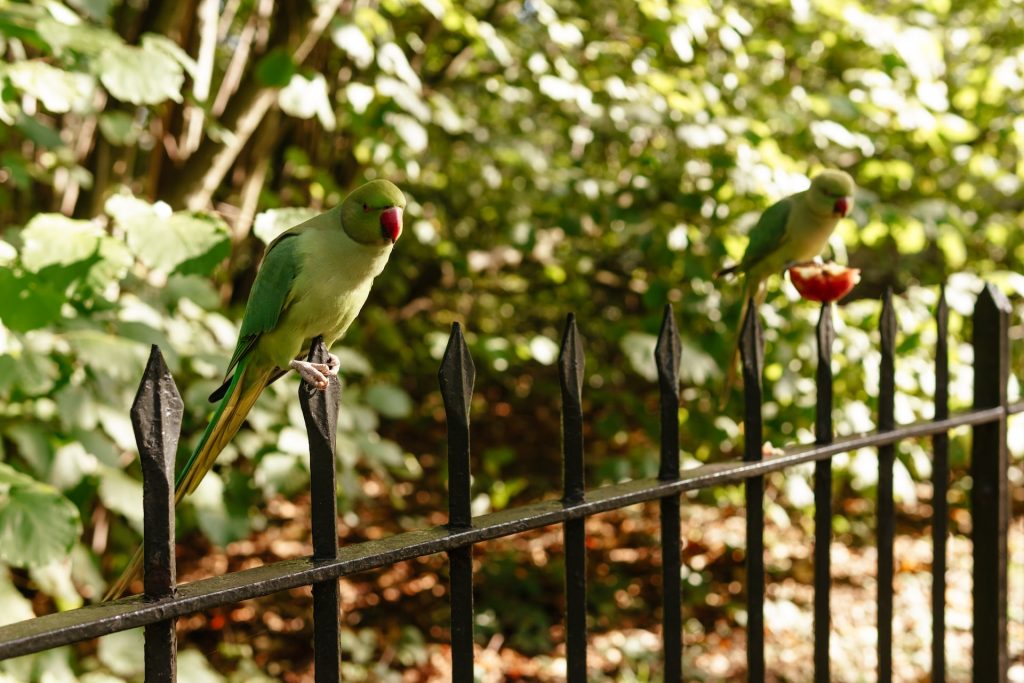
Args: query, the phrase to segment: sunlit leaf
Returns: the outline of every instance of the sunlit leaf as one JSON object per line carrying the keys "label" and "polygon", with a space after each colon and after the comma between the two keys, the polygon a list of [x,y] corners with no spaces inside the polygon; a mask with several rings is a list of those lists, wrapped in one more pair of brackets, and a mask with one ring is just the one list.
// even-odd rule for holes
{"label": "sunlit leaf", "polygon": [[6,464],[0,462],[0,559],[16,567],[38,567],[66,557],[81,531],[81,525],[77,508],[53,488],[39,483],[16,472]]}
{"label": "sunlit leaf", "polygon": [[39,60],[31,60],[11,64],[1,72],[9,78],[13,86],[25,93],[39,99],[45,108],[54,113],[65,113],[71,111],[82,112],[88,107],[95,87],[95,79],[89,74],[59,69]]}
{"label": "sunlit leaf", "polygon": [[382,415],[389,418],[398,419],[407,417],[412,413],[413,405],[412,400],[406,392],[399,387],[388,384],[376,384],[367,389],[365,397],[367,402]]}
{"label": "sunlit leaf", "polygon": [[137,628],[115,633],[99,638],[98,642],[97,655],[99,659],[105,666],[118,675],[129,677],[141,675],[145,670],[143,629]]}
{"label": "sunlit leaf", "polygon": [[181,92],[185,76],[181,63],[163,51],[115,44],[105,48],[94,63],[94,69],[106,89],[117,99],[134,104],[158,104],[167,100],[182,101]]}
{"label": "sunlit leaf", "polygon": [[320,214],[315,209],[301,208],[283,208],[281,209],[270,209],[260,213],[254,218],[253,233],[267,245],[282,232]]}

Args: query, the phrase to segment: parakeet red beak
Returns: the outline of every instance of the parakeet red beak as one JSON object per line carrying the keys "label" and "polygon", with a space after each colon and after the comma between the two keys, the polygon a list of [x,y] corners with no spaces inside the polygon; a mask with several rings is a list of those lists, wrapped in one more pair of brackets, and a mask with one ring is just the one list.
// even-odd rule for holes
{"label": "parakeet red beak", "polygon": [[380,218],[381,232],[383,237],[390,240],[394,244],[400,236],[402,229],[402,209],[398,207],[391,207],[382,212]]}
{"label": "parakeet red beak", "polygon": [[842,197],[837,199],[834,205],[834,213],[835,213],[842,217],[847,216],[852,208],[852,201],[846,197]]}

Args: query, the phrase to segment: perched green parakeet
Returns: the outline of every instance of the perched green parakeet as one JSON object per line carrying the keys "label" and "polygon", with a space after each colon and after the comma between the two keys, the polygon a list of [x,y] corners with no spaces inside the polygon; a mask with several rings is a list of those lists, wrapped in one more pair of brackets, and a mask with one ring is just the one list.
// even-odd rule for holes
{"label": "perched green parakeet", "polygon": [[[202,438],[176,480],[175,503],[194,491],[243,422],[264,388],[293,368],[306,380],[323,390],[328,386],[327,373],[337,373],[339,362],[332,354],[329,365],[304,362],[313,338],[322,335],[328,348],[343,335],[367,299],[374,278],[381,273],[402,230],[402,214],[407,202],[398,187],[385,180],[375,180],[356,189],[338,206],[282,233],[268,245],[247,303],[236,347],[228,365],[223,385],[210,396],[211,403],[220,401]],[[123,594],[142,566],[141,548],[104,599],[113,599]]]}
{"label": "perched green parakeet", "polygon": [[[739,264],[717,271],[716,277],[736,272],[744,274],[743,302],[737,329],[741,329],[752,297],[759,306],[766,296],[765,283],[770,275],[781,272],[791,266],[814,259],[825,247],[840,218],[847,216],[852,211],[855,182],[846,172],[827,169],[813,178],[809,189],[783,198],[765,210],[749,234],[749,243]],[[728,366],[723,402],[728,396],[736,378],[736,361],[739,350],[739,331]]]}

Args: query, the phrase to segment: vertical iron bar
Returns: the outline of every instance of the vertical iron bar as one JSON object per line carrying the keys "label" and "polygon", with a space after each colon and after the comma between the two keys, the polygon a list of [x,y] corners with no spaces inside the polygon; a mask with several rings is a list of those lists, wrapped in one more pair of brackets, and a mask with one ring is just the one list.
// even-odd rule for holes
{"label": "vertical iron bar", "polygon": [[[814,589],[814,676],[816,683],[827,683],[830,679],[829,655],[830,645],[830,549],[832,525],[832,459],[824,459],[815,464],[814,486],[815,506]],[[815,436],[817,444],[827,444],[833,441],[833,425],[832,412],[833,400],[832,349],[835,337],[833,322],[833,307],[831,303],[823,303],[817,328],[817,358],[816,381],[817,391]]]}
{"label": "vertical iron bar", "polygon": [[[562,403],[563,483],[563,501],[567,504],[583,502],[585,485],[584,469],[582,409],[582,391],[585,369],[585,357],[574,315],[570,313],[567,318],[559,359],[559,375]],[[584,518],[564,521],[563,530],[566,559],[566,617],[567,683],[587,683],[586,559]]]}
{"label": "vertical iron bar", "polygon": [[[311,516],[314,561],[335,559],[338,553],[337,506],[335,459],[337,423],[340,394],[340,384],[337,375],[329,374],[328,388],[323,392],[305,381],[299,384],[299,400],[307,431],[310,451]],[[340,600],[338,579],[313,584],[314,652],[315,678],[321,681],[340,681],[341,661],[340,638]],[[317,336],[312,342],[307,360],[314,363],[328,363],[329,355],[322,337]]]}
{"label": "vertical iron bar", "polygon": [[[147,600],[159,600],[174,597],[176,581],[174,493],[174,465],[183,411],[183,402],[158,347],[154,344],[130,413],[141,462],[143,477],[144,537],[144,595]],[[168,682],[176,680],[176,647],[175,618],[145,626],[145,681]]]}
{"label": "vertical iron bar", "polygon": [[[932,536],[933,543],[932,586],[933,637],[932,642],[932,683],[945,683],[945,615],[946,557],[948,526],[948,501],[949,463],[948,459],[949,435],[944,432],[933,437],[933,513]],[[934,417],[936,421],[947,419],[949,415],[948,310],[943,286],[941,290],[936,313],[937,341],[935,360],[935,402]]]}
{"label": "vertical iron bar", "polygon": [[[682,620],[680,495],[673,495],[660,499],[660,517],[662,552],[663,607],[663,643],[665,662],[664,683],[682,683]],[[661,418],[661,438],[659,480],[678,479],[680,466],[679,447],[679,374],[681,358],[681,344],[671,305],[666,305],[655,353],[659,381]]]}
{"label": "vertical iron bar", "polygon": [[[889,444],[878,448],[879,470],[877,490],[878,494],[877,563],[878,647],[879,683],[889,683],[892,679],[892,633],[895,514],[893,495],[893,472],[895,456],[895,444]],[[881,344],[881,354],[878,427],[879,431],[888,431],[895,428],[895,342],[897,327],[891,288],[884,295],[880,322]]]}
{"label": "vertical iron bar", "polygon": [[[747,610],[748,650],[747,654],[748,680],[754,683],[765,680],[764,621],[765,577],[763,531],[764,523],[764,477],[760,476],[747,479],[745,485],[747,512],[746,524],[747,554],[746,558],[748,599]],[[745,415],[745,438],[744,461],[760,461],[762,457],[763,429],[762,414],[762,382],[764,343],[756,304],[752,297],[749,302],[740,337],[740,346],[744,387]]]}
{"label": "vertical iron bar", "polygon": [[[445,410],[448,435],[449,523],[450,528],[467,528],[472,526],[470,503],[469,413],[475,375],[475,366],[464,340],[459,323],[454,323],[448,344],[442,359],[438,377]],[[451,598],[452,677],[454,681],[472,681],[474,668],[473,655],[473,606],[472,546],[466,546],[449,551]]]}
{"label": "vertical iron bar", "polygon": [[[1007,544],[1009,509],[1007,430],[1005,413],[998,421],[976,426],[973,431],[970,471],[973,483],[971,492],[974,565],[973,588],[973,647],[974,681],[1006,682],[1008,674],[1007,604]],[[1009,348],[1008,333],[1010,306],[1005,296],[993,284],[988,284],[978,297],[973,317],[974,379],[974,408],[979,409],[1007,405],[1007,386],[1009,370]]]}

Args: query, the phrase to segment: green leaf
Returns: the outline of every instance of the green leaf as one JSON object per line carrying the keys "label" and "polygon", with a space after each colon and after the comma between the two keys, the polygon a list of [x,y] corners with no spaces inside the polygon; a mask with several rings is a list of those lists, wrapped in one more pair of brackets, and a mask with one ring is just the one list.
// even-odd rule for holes
{"label": "green leaf", "polygon": [[166,204],[160,203],[152,205],[142,200],[126,195],[114,195],[107,201],[106,210],[126,233],[128,247],[148,267],[170,273],[176,271],[182,273],[207,272],[226,255],[230,247],[227,228],[222,221],[210,216],[185,212],[171,213]]}
{"label": "green leaf", "polygon": [[65,337],[80,360],[95,372],[108,375],[127,384],[138,381],[145,367],[149,352],[149,346],[120,336],[115,336],[93,329],[83,329],[70,332]]}
{"label": "green leaf", "polygon": [[85,24],[68,25],[51,18],[45,18],[38,22],[36,28],[41,38],[57,53],[69,50],[89,55],[95,55],[112,45],[123,45],[121,38],[115,33],[106,29]]}
{"label": "green leaf", "polygon": [[66,265],[89,258],[98,250],[100,238],[104,236],[102,229],[97,225],[89,221],[72,219],[61,214],[51,213],[42,213],[33,217],[21,232],[23,246],[21,251],[22,263],[29,270],[38,271],[47,266],[55,264]]}
{"label": "green leaf", "polygon": [[144,35],[141,40],[142,48],[149,51],[160,54],[165,54],[181,65],[184,69],[192,78],[196,78],[198,71],[198,64],[188,53],[172,40],[162,35],[150,33]]}
{"label": "green leaf", "polygon": [[59,376],[59,368],[55,361],[47,354],[24,351],[16,360],[16,366],[14,374],[14,384],[27,396],[39,396],[48,394],[53,388]]}
{"label": "green leaf", "polygon": [[270,209],[260,213],[254,218],[253,233],[265,243],[269,244],[275,238],[286,230],[316,216],[319,212],[313,209],[296,207],[290,208]]}
{"label": "green leaf", "polygon": [[276,48],[267,54],[256,65],[256,75],[260,82],[271,87],[283,87],[287,85],[295,72],[296,68],[289,51],[283,48]]}
{"label": "green leaf", "polygon": [[176,214],[171,220],[171,224],[177,224],[177,230],[191,233],[195,248],[195,255],[181,262],[174,272],[184,275],[208,275],[216,266],[230,255],[231,243],[226,226],[218,219],[209,215],[196,215]]}
{"label": "green leaf", "polygon": [[657,369],[654,357],[654,350],[658,339],[653,335],[637,332],[629,332],[620,340],[620,347],[626,355],[633,370],[649,381],[657,381]]}
{"label": "green leaf", "polygon": [[161,293],[162,298],[169,308],[173,308],[181,299],[187,299],[206,310],[216,310],[221,306],[220,297],[208,278],[192,275],[174,275],[169,278],[166,285]]}
{"label": "green leaf", "polygon": [[11,582],[8,568],[0,566],[0,626],[3,626],[35,617],[31,602],[21,594]]}
{"label": "green leaf", "polygon": [[23,114],[19,114],[16,124],[19,131],[26,137],[33,142],[43,147],[50,149],[57,149],[63,147],[64,143],[58,131],[57,131],[47,123],[35,118],[27,116]]}
{"label": "green leaf", "polygon": [[110,10],[113,0],[70,0],[69,4],[74,7],[79,8],[87,14],[92,19],[100,23],[104,22],[110,14]]}
{"label": "green leaf", "polygon": [[111,95],[122,101],[138,105],[158,104],[169,99],[178,102],[182,101],[181,91],[185,77],[181,64],[165,52],[119,44],[115,44],[103,50],[93,64],[93,69]]}
{"label": "green leaf", "polygon": [[72,565],[69,559],[54,561],[43,566],[30,568],[30,576],[42,591],[54,598],[59,611],[64,611],[81,607],[84,601],[74,584],[72,580]]}
{"label": "green leaf", "polygon": [[0,559],[16,567],[38,567],[63,558],[67,556],[81,532],[81,525],[78,509],[51,486],[43,485],[15,471],[6,464],[0,463]]}
{"label": "green leaf", "polygon": [[226,679],[213,669],[204,655],[196,649],[186,649],[179,654],[177,666],[179,679],[191,683],[222,683]]}
{"label": "green leaf", "polygon": [[[40,425],[29,422],[25,422],[9,427],[3,434],[14,443],[18,454],[29,466],[34,474],[41,478],[47,477],[52,466],[53,458],[53,452],[47,432]],[[26,477],[22,483],[31,483],[35,480],[19,473],[21,477]],[[4,480],[0,478],[0,485]]]}
{"label": "green leaf", "polygon": [[374,49],[372,44],[360,28],[354,24],[338,22],[331,30],[330,34],[333,43],[347,54],[358,67],[362,69],[367,67],[372,63],[374,56]]}
{"label": "green leaf", "polygon": [[10,79],[13,86],[24,93],[37,98],[47,110],[56,113],[66,113],[70,111],[82,112],[89,108],[95,86],[95,79],[89,74],[59,69],[39,60],[30,60],[11,64],[1,71]]}
{"label": "green leaf", "polygon": [[367,375],[372,372],[372,366],[366,356],[352,348],[348,347],[339,347],[334,350],[335,355],[339,358],[340,366],[339,364],[340,372],[346,375],[352,374]]}
{"label": "green leaf", "polygon": [[142,483],[130,477],[121,470],[104,466],[100,471],[99,496],[106,507],[124,516],[135,530],[141,534],[143,530],[143,490]]}
{"label": "green leaf", "polygon": [[0,319],[7,328],[19,332],[24,332],[46,326],[61,318],[61,310],[66,298],[63,292],[55,290],[45,283],[40,283],[35,278],[19,276],[9,269],[0,267]]}
{"label": "green leaf", "polygon": [[116,146],[133,145],[138,140],[141,130],[136,124],[133,116],[121,111],[104,112],[99,118],[99,127],[102,134],[107,141]]}
{"label": "green leaf", "polygon": [[95,456],[87,452],[82,443],[72,442],[58,448],[54,454],[53,463],[49,473],[48,482],[63,491],[67,491],[78,485],[86,477],[91,475],[96,471],[98,464]]}
{"label": "green leaf", "polygon": [[396,386],[388,384],[376,384],[368,389],[365,395],[366,401],[382,415],[393,419],[405,418],[411,415],[413,406],[412,400],[404,390]]}
{"label": "green leaf", "polygon": [[111,634],[100,638],[98,642],[97,655],[101,663],[116,674],[126,677],[140,676],[145,670],[143,629],[138,628]]}
{"label": "green leaf", "polygon": [[324,128],[329,131],[334,130],[336,121],[326,80],[323,74],[318,73],[308,79],[299,74],[292,75],[286,87],[279,91],[278,104],[285,113],[296,118],[307,119],[316,116]]}
{"label": "green leaf", "polygon": [[205,535],[220,546],[244,537],[250,532],[251,524],[247,507],[232,505],[231,496],[226,495],[227,489],[222,478],[217,473],[212,471],[207,473],[190,499],[196,510],[199,525]]}

